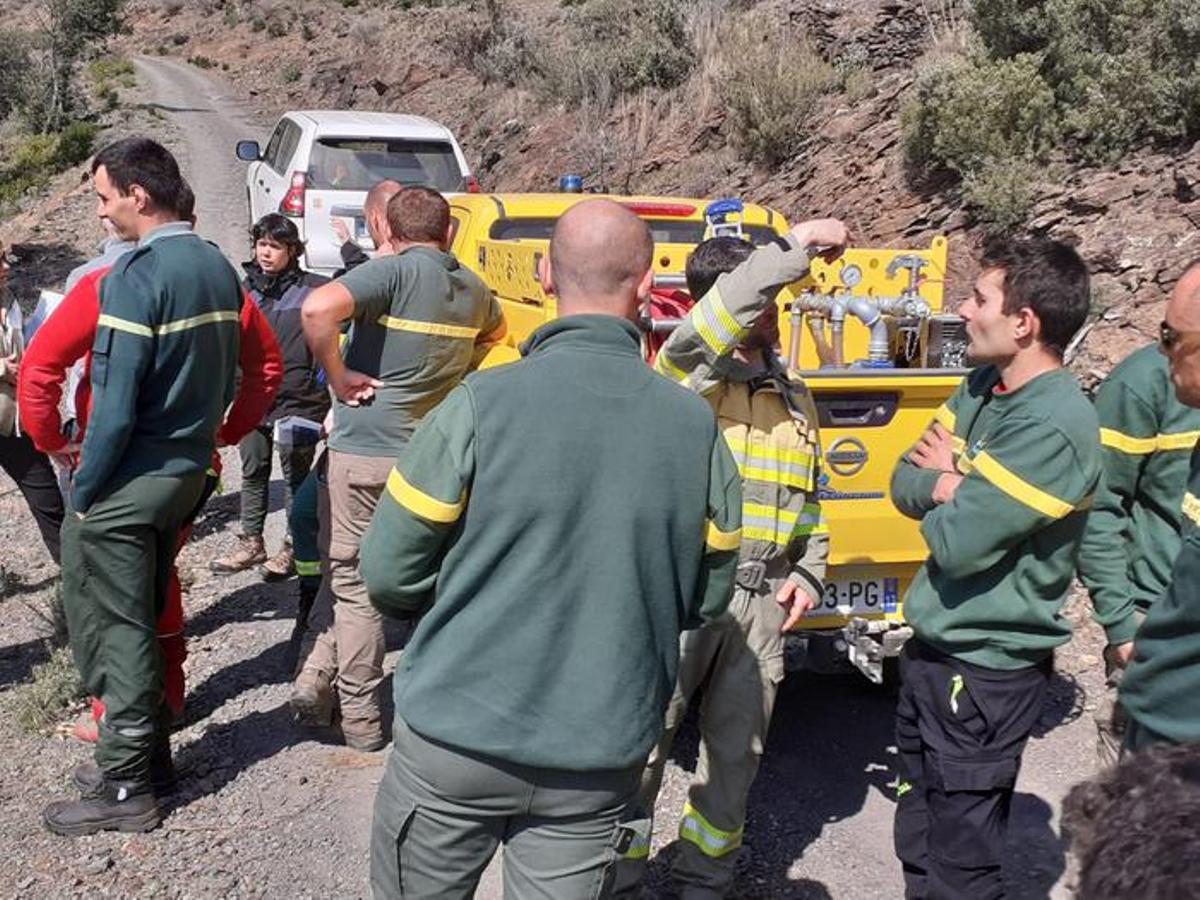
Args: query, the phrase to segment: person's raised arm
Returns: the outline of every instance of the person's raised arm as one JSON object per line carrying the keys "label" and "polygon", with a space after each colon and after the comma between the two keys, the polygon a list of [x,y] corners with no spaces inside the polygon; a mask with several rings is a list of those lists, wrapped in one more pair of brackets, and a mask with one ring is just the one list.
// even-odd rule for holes
{"label": "person's raised arm", "polygon": [[330,387],[342,402],[354,406],[371,398],[382,383],[375,378],[347,368],[343,362],[339,346],[339,338],[342,322],[354,316],[356,309],[354,297],[343,281],[339,280],[318,287],[305,298],[302,308],[302,325],[306,339],[318,363],[326,373]]}

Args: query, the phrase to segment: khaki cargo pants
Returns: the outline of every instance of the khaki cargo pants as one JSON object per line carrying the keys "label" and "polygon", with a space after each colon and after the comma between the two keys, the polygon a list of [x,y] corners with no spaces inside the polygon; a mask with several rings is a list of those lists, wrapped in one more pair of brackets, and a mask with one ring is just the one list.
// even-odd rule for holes
{"label": "khaki cargo pants", "polygon": [[394,745],[376,798],[371,841],[371,883],[375,899],[408,898],[447,900],[473,898],[480,876],[499,847],[503,845],[504,896],[509,900],[587,900],[609,896],[616,863],[636,837],[624,820],[636,797],[642,767],[608,771],[578,772],[522,766],[467,753],[421,738],[397,714],[393,731]]}
{"label": "khaki cargo pants", "polygon": [[[335,672],[343,722],[361,728],[379,727],[381,717],[378,687],[383,677],[382,665],[385,653],[384,631],[381,615],[370,603],[359,569],[359,549],[394,463],[393,457],[366,457],[330,450],[327,473],[329,538],[327,585],[334,598],[332,624],[319,634],[303,665],[304,670]],[[319,598],[316,607],[328,609]]]}
{"label": "khaki cargo pants", "polygon": [[[737,851],[741,845],[749,790],[758,770],[779,685],[784,676],[784,638],[780,631],[786,615],[773,598],[781,581],[770,578],[753,591],[737,586],[727,613],[715,623],[681,634],[679,676],[667,711],[664,735],[652,752],[643,776],[638,805],[648,819],[652,814],[673,740],[694,692],[711,672],[700,711],[701,741],[696,773],[680,825],[678,846],[671,872],[684,900],[724,897],[733,883]],[[621,863],[616,888],[619,893],[634,893],[645,869],[650,849],[648,839],[644,846],[631,848]]]}

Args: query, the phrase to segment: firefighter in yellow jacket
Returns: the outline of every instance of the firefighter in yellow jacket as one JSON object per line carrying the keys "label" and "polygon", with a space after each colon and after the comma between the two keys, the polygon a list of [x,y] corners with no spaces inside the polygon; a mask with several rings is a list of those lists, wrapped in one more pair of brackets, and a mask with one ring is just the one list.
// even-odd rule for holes
{"label": "firefighter in yellow jacket", "polygon": [[[814,220],[797,225],[787,238],[757,249],[736,237],[716,237],[700,244],[686,263],[689,293],[700,299],[660,351],[654,365],[659,372],[708,398],[743,479],[743,532],[734,595],[726,616],[700,629],[682,634],[679,676],[667,713],[665,733],[648,760],[639,801],[646,817],[651,815],[675,732],[697,687],[708,677],[700,724],[702,738],[697,773],[682,817],[672,875],[684,900],[725,896],[733,881],[735,860],[742,841],[748,792],[759,765],[778,686],[784,675],[784,636],[821,597],[829,536],[817,501],[820,449],[816,409],[807,387],[787,372],[776,352],[779,336],[775,298],[782,287],[804,276],[816,247],[827,255],[837,254],[847,241],[846,227],[838,220]],[[626,850],[618,879],[618,892],[634,891],[649,854],[649,827],[642,838]]]}

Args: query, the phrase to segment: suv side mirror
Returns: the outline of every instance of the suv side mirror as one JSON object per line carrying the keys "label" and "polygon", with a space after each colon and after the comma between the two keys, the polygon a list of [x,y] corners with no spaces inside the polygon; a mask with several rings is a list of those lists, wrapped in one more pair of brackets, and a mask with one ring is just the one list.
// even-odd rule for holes
{"label": "suv side mirror", "polygon": [[261,160],[261,154],[258,142],[251,140],[245,140],[237,142],[235,152],[237,159],[248,162],[253,162]]}

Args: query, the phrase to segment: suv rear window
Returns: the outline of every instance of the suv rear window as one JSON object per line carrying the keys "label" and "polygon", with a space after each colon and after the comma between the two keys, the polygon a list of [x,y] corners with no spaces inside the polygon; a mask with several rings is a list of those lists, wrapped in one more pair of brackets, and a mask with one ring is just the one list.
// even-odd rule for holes
{"label": "suv rear window", "polygon": [[312,148],[308,175],[310,188],[321,189],[364,191],[383,180],[390,179],[406,184],[421,184],[443,191],[462,191],[465,187],[465,180],[452,148],[448,143],[436,141],[415,141],[400,139],[320,138]]}
{"label": "suv rear window", "polygon": [[[706,229],[706,222],[681,219],[658,219],[648,218],[644,220],[651,231],[655,244],[698,244],[703,240]],[[516,239],[549,240],[557,220],[553,218],[530,218],[501,219],[493,223],[489,231],[489,237],[494,240],[512,240]],[[775,231],[767,226],[753,225],[744,225],[743,230],[747,238],[756,245],[765,244],[777,236]]]}

